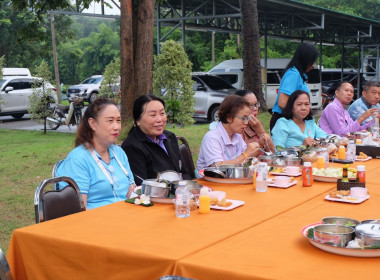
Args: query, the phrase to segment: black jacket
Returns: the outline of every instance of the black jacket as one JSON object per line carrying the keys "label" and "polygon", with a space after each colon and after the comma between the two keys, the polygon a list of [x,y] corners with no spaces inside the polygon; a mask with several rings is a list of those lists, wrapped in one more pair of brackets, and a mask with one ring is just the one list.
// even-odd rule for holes
{"label": "black jacket", "polygon": [[[156,143],[152,142],[141,130],[138,126],[135,126],[123,142],[121,146],[128,156],[129,163],[133,174],[145,179],[154,179],[157,177],[157,173],[168,170],[173,170],[183,174],[182,175],[184,180],[192,180],[190,174],[182,160],[180,155],[178,143],[176,136],[174,133],[164,130],[164,135],[168,138],[163,142],[168,154]],[[136,185],[141,185],[142,180],[135,176],[134,177]]]}

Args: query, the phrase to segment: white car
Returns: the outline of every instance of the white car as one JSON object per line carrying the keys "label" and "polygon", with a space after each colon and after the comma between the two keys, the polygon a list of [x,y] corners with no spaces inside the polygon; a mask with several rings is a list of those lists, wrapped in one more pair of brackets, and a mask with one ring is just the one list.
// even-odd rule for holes
{"label": "white car", "polygon": [[[74,98],[74,97],[79,95],[83,97],[85,101],[91,103],[97,98],[104,79],[105,78],[101,75],[94,75],[90,77],[81,82],[80,84],[71,86],[68,89],[68,91],[67,96],[69,101],[72,102]],[[120,76],[119,78],[119,82],[112,86],[112,91],[116,94],[118,94],[120,86]]]}
{"label": "white car", "polygon": [[[10,115],[15,118],[22,118],[24,114],[27,114],[29,109],[29,96],[31,96],[33,92],[33,88],[36,82],[39,83],[37,89],[42,85],[42,79],[37,77],[25,76],[9,76],[4,78],[0,82],[0,116]],[[50,83],[46,83],[47,87],[54,91],[56,90]],[[56,96],[54,93],[53,97],[56,101]]]}

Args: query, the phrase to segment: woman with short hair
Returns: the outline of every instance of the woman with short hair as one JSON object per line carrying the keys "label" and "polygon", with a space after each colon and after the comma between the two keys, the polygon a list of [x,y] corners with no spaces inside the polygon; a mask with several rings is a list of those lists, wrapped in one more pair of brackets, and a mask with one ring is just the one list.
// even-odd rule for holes
{"label": "woman with short hair", "polygon": [[172,170],[182,174],[183,179],[192,179],[190,173],[182,160],[179,150],[178,142],[175,134],[169,131],[165,130],[167,119],[164,101],[155,95],[142,95],[135,100],[133,107],[133,113],[134,125],[129,132],[128,136],[123,142],[121,146],[127,155],[131,163],[131,168],[135,176],[135,180],[139,186],[142,182],[142,179],[155,179],[158,172]]}
{"label": "woman with short hair", "polygon": [[63,162],[58,168],[57,175],[71,177],[78,185],[87,209],[90,209],[102,206],[115,202],[124,200],[131,196],[135,184],[129,164],[128,159],[123,150],[115,144],[121,129],[121,118],[119,110],[114,102],[105,98],[98,98],[87,107],[76,135],[75,144],[76,148],[71,151]]}
{"label": "woman with short hair", "polygon": [[228,164],[236,164],[243,163],[247,158],[259,155],[260,151],[260,147],[258,143],[254,142],[247,144],[244,141],[241,134],[248,125],[250,117],[249,116],[251,112],[249,103],[243,97],[235,95],[229,95],[222,102],[218,113],[220,121],[215,129],[207,132],[202,141],[199,156],[198,155],[197,170],[199,171],[216,163],[217,165]]}

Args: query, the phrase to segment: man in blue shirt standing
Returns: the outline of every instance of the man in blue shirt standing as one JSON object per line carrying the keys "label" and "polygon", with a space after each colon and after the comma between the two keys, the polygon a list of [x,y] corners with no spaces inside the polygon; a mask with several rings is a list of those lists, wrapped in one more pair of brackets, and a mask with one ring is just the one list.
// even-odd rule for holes
{"label": "man in blue shirt standing", "polygon": [[[363,113],[369,109],[374,108],[378,108],[378,111],[380,111],[380,104],[379,106],[380,98],[380,83],[375,81],[368,81],[364,86],[362,94],[362,97],[353,102],[349,108],[348,112],[353,120],[358,119]],[[375,118],[375,116],[371,116],[363,121],[362,125],[369,122]]]}

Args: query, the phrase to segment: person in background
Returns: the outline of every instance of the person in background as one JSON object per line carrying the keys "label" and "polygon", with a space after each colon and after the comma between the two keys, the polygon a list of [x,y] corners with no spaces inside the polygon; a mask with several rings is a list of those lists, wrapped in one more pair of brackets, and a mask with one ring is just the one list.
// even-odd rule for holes
{"label": "person in background", "polygon": [[131,163],[131,168],[135,177],[136,184],[141,185],[143,179],[155,179],[158,172],[172,170],[182,174],[183,180],[192,180],[190,174],[181,158],[177,139],[175,134],[169,131],[165,130],[167,119],[164,101],[155,95],[141,95],[135,101],[133,107],[133,113],[134,125],[129,132],[128,136],[123,142],[121,146],[127,155]]}
{"label": "person in background", "polygon": [[365,120],[377,113],[378,109],[374,108],[368,109],[355,120],[352,119],[350,115],[345,108],[353,100],[354,90],[352,84],[346,81],[341,81],[338,85],[335,91],[335,99],[330,104],[326,106],[319,121],[319,125],[323,130],[329,134],[336,134],[340,136],[349,134],[350,132],[354,132],[367,129],[374,121],[374,120],[368,122],[363,124]]}
{"label": "person in background", "polygon": [[91,209],[109,204],[115,202],[124,200],[131,196],[135,184],[129,164],[128,159],[123,150],[118,146],[114,144],[118,136],[121,129],[121,118],[119,110],[114,102],[105,98],[98,98],[87,107],[80,125],[78,129],[75,141],[76,148],[71,151],[63,162],[58,168],[57,172],[57,176],[67,176],[72,178],[78,185],[87,209]]}
{"label": "person in background", "polygon": [[243,97],[235,95],[228,95],[223,101],[220,106],[219,113],[219,122],[216,128],[207,132],[202,141],[197,163],[197,170],[199,171],[216,163],[217,165],[228,164],[239,164],[244,162],[247,158],[251,157],[258,156],[260,152],[260,145],[256,142],[246,144],[241,135],[249,123],[251,111],[250,107],[250,103],[246,101]]}
{"label": "person in background", "polygon": [[272,131],[272,137],[274,144],[286,148],[303,145],[307,146],[307,145],[311,146],[316,144],[316,138],[329,136],[328,134],[315,124],[314,120],[311,113],[310,101],[310,97],[308,93],[304,91],[298,90],[290,95],[288,102],[283,111],[283,117],[277,121]]}
{"label": "person in background", "polygon": [[250,104],[249,107],[251,111],[249,122],[247,126],[244,130],[242,134],[243,140],[248,144],[252,142],[257,142],[265,151],[274,153],[275,149],[272,141],[270,136],[266,133],[261,123],[257,117],[260,105],[254,93],[250,91],[244,90],[239,90],[234,94],[244,98]]}
{"label": "person in background", "polygon": [[[376,108],[378,113],[380,106],[378,103],[380,102],[380,83],[376,81],[368,81],[364,86],[361,98],[358,99],[352,103],[348,110],[348,112],[353,120],[356,120],[369,109]],[[361,123],[365,124],[367,123],[375,118],[374,116],[370,116]]]}
{"label": "person in background", "polygon": [[306,82],[308,78],[306,74],[309,71],[314,68],[314,65],[318,56],[318,52],[317,48],[313,45],[306,43],[302,43],[296,50],[292,59],[284,70],[284,74],[281,80],[279,89],[276,101],[272,110],[272,117],[270,121],[270,129],[271,132],[277,120],[282,117],[282,111],[285,107],[288,101],[290,95],[297,90],[303,90],[309,94],[309,90]]}

